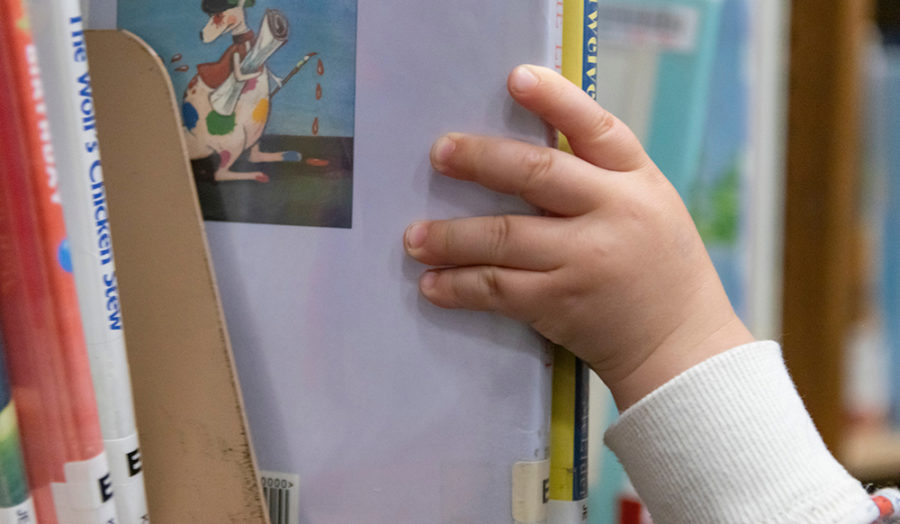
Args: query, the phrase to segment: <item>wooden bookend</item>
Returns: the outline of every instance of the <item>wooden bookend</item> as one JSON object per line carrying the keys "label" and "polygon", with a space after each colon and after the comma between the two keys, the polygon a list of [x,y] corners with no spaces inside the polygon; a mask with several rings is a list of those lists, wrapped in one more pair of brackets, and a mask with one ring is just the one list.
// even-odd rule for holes
{"label": "wooden bookend", "polygon": [[267,522],[238,382],[183,137],[172,86],[161,61],[145,43],[130,33],[117,31],[89,31],[87,40],[99,135],[131,373],[151,518],[154,523],[186,523]]}

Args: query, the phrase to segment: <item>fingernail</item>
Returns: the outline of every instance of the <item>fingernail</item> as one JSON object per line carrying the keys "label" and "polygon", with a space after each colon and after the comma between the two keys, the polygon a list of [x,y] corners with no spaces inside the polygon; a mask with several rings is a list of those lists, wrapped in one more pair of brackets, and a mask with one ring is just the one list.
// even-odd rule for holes
{"label": "fingernail", "polygon": [[421,290],[425,292],[429,291],[434,288],[438,276],[437,272],[433,271],[426,271],[422,276],[420,280],[420,286]]}
{"label": "fingernail", "polygon": [[440,138],[434,143],[431,154],[433,167],[440,171],[445,170],[451,155],[456,147],[456,142],[448,134]]}
{"label": "fingernail", "polygon": [[417,222],[408,227],[405,236],[405,243],[408,250],[416,249],[424,245],[427,232],[427,227],[425,223],[421,222]]}
{"label": "fingernail", "polygon": [[510,80],[510,87],[512,91],[519,92],[523,92],[532,89],[539,83],[539,79],[531,70],[528,66],[519,66],[512,72]]}

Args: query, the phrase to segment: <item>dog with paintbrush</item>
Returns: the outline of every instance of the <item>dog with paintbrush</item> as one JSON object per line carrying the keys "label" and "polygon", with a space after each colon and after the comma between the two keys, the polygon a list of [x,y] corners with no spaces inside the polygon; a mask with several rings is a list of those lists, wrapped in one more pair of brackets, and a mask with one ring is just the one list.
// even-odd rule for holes
{"label": "dog with paintbrush", "polygon": [[[280,11],[269,9],[265,12],[258,35],[248,28],[244,9],[254,6],[255,0],[203,0],[201,8],[210,17],[198,36],[205,43],[211,43],[223,35],[231,35],[232,43],[216,62],[199,64],[183,95],[182,114],[185,138],[195,177],[199,180],[227,181],[242,180],[269,181],[269,177],[261,171],[233,171],[232,167],[237,159],[248,151],[247,159],[252,163],[299,161],[302,156],[296,151],[262,152],[259,143],[269,119],[271,98],[315,53],[305,56],[283,80],[272,73],[265,64],[269,58],[288,41],[289,23]],[[277,87],[270,91],[272,83]]]}

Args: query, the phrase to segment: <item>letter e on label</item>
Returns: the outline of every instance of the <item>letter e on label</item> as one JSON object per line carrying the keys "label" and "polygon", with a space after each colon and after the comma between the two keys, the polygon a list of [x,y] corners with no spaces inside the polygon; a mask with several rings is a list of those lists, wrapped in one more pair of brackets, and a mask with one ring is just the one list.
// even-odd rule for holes
{"label": "letter e on label", "polygon": [[110,500],[113,496],[112,482],[111,477],[109,473],[108,473],[102,477],[98,480],[100,491],[101,499],[104,503]]}
{"label": "letter e on label", "polygon": [[128,466],[129,470],[129,476],[132,477],[138,474],[142,471],[142,464],[141,457],[139,449],[135,449],[134,451],[127,453]]}

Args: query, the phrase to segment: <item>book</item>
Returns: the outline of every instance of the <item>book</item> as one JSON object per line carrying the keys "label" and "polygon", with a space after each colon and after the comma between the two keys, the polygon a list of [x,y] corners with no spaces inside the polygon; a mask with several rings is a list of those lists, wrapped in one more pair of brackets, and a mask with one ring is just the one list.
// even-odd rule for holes
{"label": "book", "polygon": [[884,322],[884,338],[887,343],[889,362],[890,413],[892,425],[895,430],[900,428],[900,384],[896,379],[900,364],[900,167],[897,163],[900,155],[894,145],[900,137],[900,97],[896,94],[900,84],[900,48],[897,44],[896,33],[888,30],[886,40],[889,44],[884,48],[885,66],[882,80],[885,105],[881,107],[883,114],[883,135],[880,140],[884,147],[885,180],[881,221],[880,256],[882,261],[879,279],[882,287],[879,299],[879,304]]}
{"label": "book", "polygon": [[554,367],[551,424],[551,449],[548,518],[548,524],[558,524],[587,523],[589,514],[588,501],[588,451],[588,433],[590,368],[582,361],[563,348],[557,346],[554,353]]}
{"label": "book", "polygon": [[[558,345],[554,350],[553,392],[551,415],[550,479],[549,486],[548,524],[561,524],[586,523],[588,518],[589,436],[589,409],[591,372],[588,365]],[[568,0],[562,4],[562,25],[563,37],[561,73],[591,96],[596,96],[597,60],[596,52],[597,2],[581,0]],[[570,153],[571,149],[565,136],[559,134],[560,148]]]}
{"label": "book", "polygon": [[[555,3],[547,0],[377,5],[344,0],[318,4],[267,1],[183,3],[116,1],[117,25],[147,40],[168,66],[181,103],[189,150],[193,147],[196,181],[257,455],[273,518],[278,522],[390,522],[424,520],[486,522],[539,521],[546,509],[538,489],[535,504],[514,505],[511,476],[516,464],[547,461],[552,362],[544,341],[524,325],[489,314],[436,309],[419,296],[416,283],[423,266],[405,258],[400,240],[407,225],[417,219],[534,211],[518,200],[434,174],[428,163],[428,148],[440,134],[454,130],[507,136],[550,146],[554,139],[540,120],[514,104],[505,89],[506,74],[520,62],[554,66],[558,44]],[[242,107],[258,108],[264,98],[269,106],[256,114],[266,122],[256,150],[229,150],[203,137],[247,122]],[[265,78],[270,95],[237,101],[230,113],[234,88],[213,95],[226,81],[256,95]],[[244,67],[245,60],[268,53],[264,68]],[[240,31],[216,36],[219,21]],[[536,486],[545,482],[541,467],[534,467]],[[239,176],[220,176],[224,164]],[[91,6],[91,16],[100,16],[100,4]],[[511,510],[527,506],[535,510],[522,514]]]}
{"label": "book", "polygon": [[750,153],[750,80],[747,75],[749,68],[751,25],[751,5],[745,0],[722,0],[719,12],[720,24],[708,81],[709,85],[699,157],[691,186],[685,188],[682,194],[735,311],[744,321],[749,323],[747,301],[749,278],[747,269],[751,245],[749,237],[755,216],[752,198],[751,176],[748,170],[747,158]]}
{"label": "book", "polygon": [[29,0],[28,5],[33,26],[43,28],[34,38],[45,94],[50,135],[53,146],[79,306],[91,367],[103,438],[110,465],[119,519],[122,524],[142,523],[149,520],[134,410],[116,273],[108,207],[106,200],[82,18],[78,0]]}
{"label": "book", "polygon": [[28,484],[21,447],[21,440],[15,403],[6,370],[5,348],[0,336],[0,524],[33,524],[35,520],[35,512],[33,502],[28,489]]}
{"label": "book", "polygon": [[598,0],[597,52],[598,60],[597,100],[632,129],[652,158],[684,198],[694,182],[698,168],[709,93],[709,79],[715,53],[720,20],[721,0]]}
{"label": "book", "polygon": [[22,3],[9,0],[0,5],[0,70],[10,73],[0,76],[5,94],[0,106],[0,144],[5,149],[0,161],[0,241],[0,324],[5,337],[12,388],[19,393],[17,405],[25,460],[38,520],[43,523],[72,522],[107,524],[116,520],[109,470],[101,436],[84,337],[82,330],[58,190],[52,146],[47,131],[46,107],[29,24]]}

